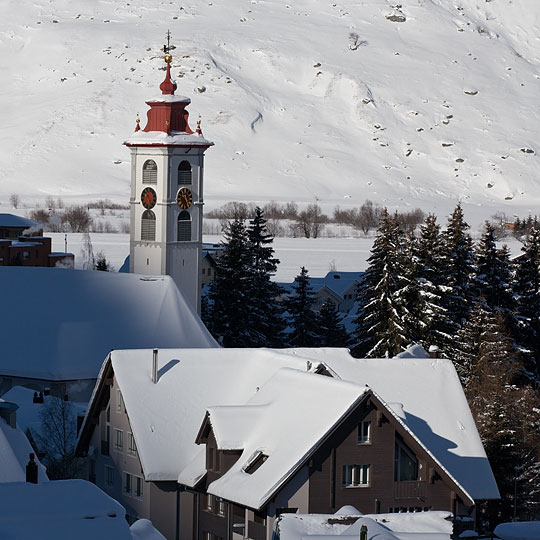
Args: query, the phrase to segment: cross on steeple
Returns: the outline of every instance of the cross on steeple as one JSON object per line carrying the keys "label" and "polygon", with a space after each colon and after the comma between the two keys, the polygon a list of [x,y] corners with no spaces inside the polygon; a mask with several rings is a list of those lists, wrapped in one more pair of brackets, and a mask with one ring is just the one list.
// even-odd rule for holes
{"label": "cross on steeple", "polygon": [[170,41],[171,35],[170,30],[168,30],[166,35],[167,39],[167,44],[164,45],[162,51],[167,55],[169,54],[171,50],[175,49],[175,47],[174,45],[170,45]]}

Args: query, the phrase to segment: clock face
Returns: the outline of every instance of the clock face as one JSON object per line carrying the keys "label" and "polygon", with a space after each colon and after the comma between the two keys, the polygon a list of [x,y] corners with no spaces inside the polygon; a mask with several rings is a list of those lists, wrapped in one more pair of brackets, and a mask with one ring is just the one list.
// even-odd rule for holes
{"label": "clock face", "polygon": [[177,198],[177,204],[181,209],[185,210],[191,207],[193,203],[193,194],[188,188],[183,188],[178,191]]}
{"label": "clock face", "polygon": [[152,209],[156,204],[157,200],[157,196],[155,190],[147,186],[141,193],[141,201],[144,208],[148,209]]}

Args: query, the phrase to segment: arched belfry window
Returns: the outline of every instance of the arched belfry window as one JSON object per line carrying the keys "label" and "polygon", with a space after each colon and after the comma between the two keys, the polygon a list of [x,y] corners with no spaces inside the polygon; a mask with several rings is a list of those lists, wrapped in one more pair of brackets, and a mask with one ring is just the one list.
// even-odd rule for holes
{"label": "arched belfry window", "polygon": [[178,215],[177,230],[177,241],[181,242],[184,241],[191,241],[191,217],[188,211],[183,211]]}
{"label": "arched belfry window", "polygon": [[154,213],[150,210],[145,210],[142,215],[141,222],[141,240],[151,241],[155,241],[156,225],[156,217]]}
{"label": "arched belfry window", "polygon": [[147,160],[143,165],[143,184],[157,184],[157,165],[154,160]]}
{"label": "arched belfry window", "polygon": [[182,161],[178,167],[178,185],[191,185],[192,181],[192,171],[190,163],[187,161]]}

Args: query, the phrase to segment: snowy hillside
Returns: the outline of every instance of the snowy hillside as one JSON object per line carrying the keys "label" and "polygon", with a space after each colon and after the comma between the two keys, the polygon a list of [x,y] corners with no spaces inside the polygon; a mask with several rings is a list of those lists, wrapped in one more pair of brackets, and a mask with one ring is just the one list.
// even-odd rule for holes
{"label": "snowy hillside", "polygon": [[121,143],[133,131],[137,111],[145,124],[146,100],[154,96],[163,77],[160,48],[170,27],[175,45],[173,69],[179,93],[191,97],[191,125],[201,116],[205,136],[217,144],[207,152],[206,201],[211,208],[227,200],[320,202],[324,207],[359,205],[367,198],[392,207],[407,205],[435,211],[442,217],[461,199],[468,219],[474,222],[499,210],[522,215],[540,210],[540,128],[540,3],[536,0],[404,0],[400,9],[392,0],[295,0],[289,4],[279,0],[243,0],[131,1],[39,0],[30,3],[4,0],[0,6],[1,127],[0,132],[0,201],[17,191],[23,199],[43,200],[49,194],[63,197],[67,202],[109,197],[120,203],[129,199],[129,152]]}

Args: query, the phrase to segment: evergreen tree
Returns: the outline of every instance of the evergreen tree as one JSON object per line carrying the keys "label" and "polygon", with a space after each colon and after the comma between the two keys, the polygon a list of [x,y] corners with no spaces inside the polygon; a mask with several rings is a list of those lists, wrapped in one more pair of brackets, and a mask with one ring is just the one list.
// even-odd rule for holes
{"label": "evergreen tree", "polygon": [[283,346],[283,339],[284,321],[281,307],[277,299],[283,291],[277,284],[271,281],[271,277],[276,272],[279,260],[274,257],[274,250],[272,246],[273,238],[267,231],[265,219],[261,208],[256,207],[254,219],[250,221],[248,233],[250,257],[249,302],[249,326],[252,339],[249,346],[256,347],[276,347]]}
{"label": "evergreen tree", "polygon": [[249,299],[251,272],[251,261],[248,234],[242,220],[236,219],[228,224],[225,233],[225,240],[223,252],[216,260],[216,273],[214,281],[209,285],[208,304],[209,310],[208,327],[213,336],[226,347],[244,347],[249,345],[254,338],[250,333],[249,316]]}
{"label": "evergreen tree", "polygon": [[300,273],[296,278],[292,286],[293,291],[285,302],[285,307],[289,316],[289,323],[291,330],[289,337],[289,345],[293,347],[313,347],[318,345],[319,341],[317,319],[317,315],[312,309],[315,302],[313,291],[309,283],[308,271],[303,266]]}
{"label": "evergreen tree", "polygon": [[440,232],[440,227],[437,223],[435,215],[429,214],[420,229],[420,234],[417,240],[413,240],[412,249],[413,253],[414,271],[413,276],[417,284],[418,294],[418,299],[415,305],[415,316],[419,322],[419,332],[414,341],[418,341],[426,348],[433,344],[443,348],[445,341],[442,333],[449,324],[445,321],[446,315],[443,299],[443,292],[444,284],[442,266],[442,240]]}
{"label": "evergreen tree", "polygon": [[529,234],[522,248],[523,253],[517,263],[516,276],[514,286],[514,291],[517,298],[520,341],[530,352],[529,360],[525,367],[536,374],[537,378],[540,371],[540,229],[536,220],[532,226]]}
{"label": "evergreen tree", "polygon": [[474,296],[472,281],[474,274],[474,255],[471,237],[468,233],[469,225],[465,222],[462,208],[459,203],[449,218],[447,228],[442,235],[443,245],[441,267],[444,271],[444,277],[446,290],[444,306],[447,311],[445,319],[446,327],[443,331],[446,333],[447,339],[450,343],[453,335],[461,328],[467,318]]}
{"label": "evergreen tree", "polygon": [[328,298],[323,304],[318,315],[318,331],[320,339],[320,346],[327,347],[344,347],[347,345],[349,338],[348,334],[342,322],[342,318],[337,311],[333,302]]}
{"label": "evergreen tree", "polygon": [[410,336],[407,335],[407,321],[410,317],[406,297],[411,280],[407,279],[403,250],[405,238],[394,217],[390,217],[386,209],[382,213],[379,229],[368,260],[369,265],[359,286],[358,301],[360,306],[356,320],[355,345],[352,352],[356,356],[379,357],[392,357],[406,348],[410,341]]}
{"label": "evergreen tree", "polygon": [[505,317],[510,317],[514,309],[514,303],[511,288],[511,274],[508,249],[505,245],[501,250],[496,248],[495,228],[486,220],[484,232],[476,247],[475,253],[476,271],[475,284],[476,294],[484,299],[486,308],[493,311],[501,311]]}
{"label": "evergreen tree", "polygon": [[540,508],[540,431],[538,401],[539,397],[531,386],[519,385],[521,366],[514,344],[506,329],[502,315],[484,310],[484,315],[478,325],[483,325],[480,329],[477,351],[471,364],[465,390],[467,397],[501,494],[501,500],[490,504],[491,522],[510,520],[513,514],[514,492],[514,471],[517,477],[518,516],[525,510],[537,515]]}

